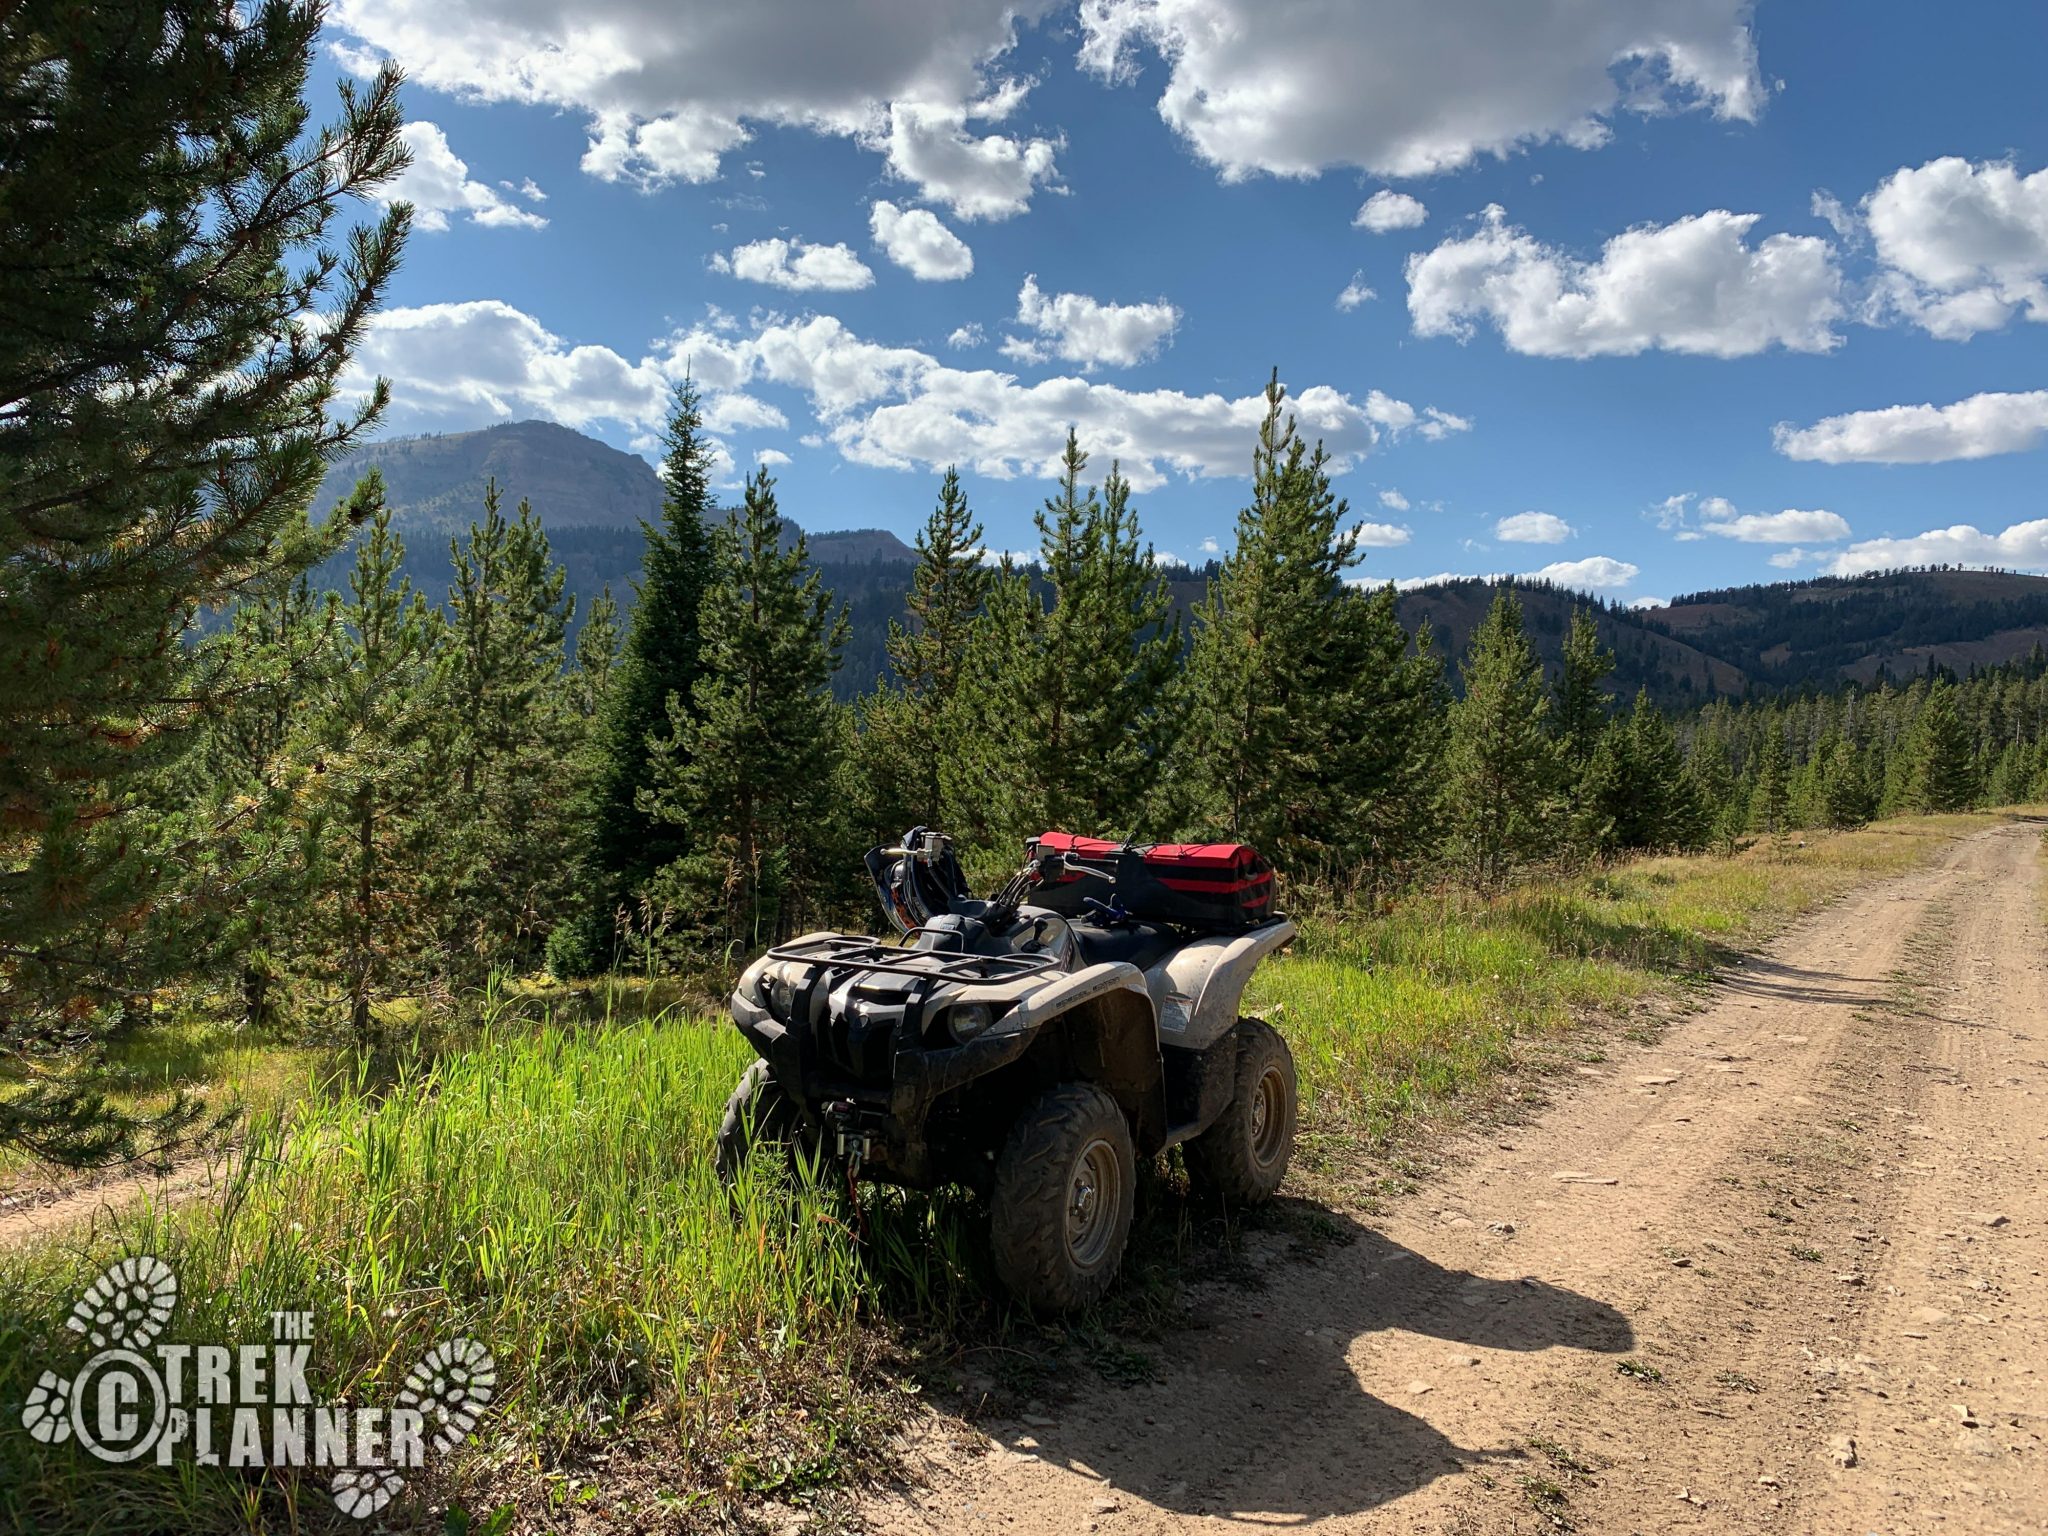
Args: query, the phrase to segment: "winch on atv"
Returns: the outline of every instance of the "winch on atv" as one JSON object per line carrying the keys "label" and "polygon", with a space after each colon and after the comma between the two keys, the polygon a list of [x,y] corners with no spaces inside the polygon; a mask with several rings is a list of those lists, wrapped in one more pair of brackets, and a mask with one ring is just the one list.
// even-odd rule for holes
{"label": "winch on atv", "polygon": [[1027,863],[990,899],[971,897],[947,836],[918,827],[899,846],[871,849],[866,864],[897,940],[816,932],[770,950],[745,971],[731,1001],[733,1020],[760,1056],[734,1089],[719,1134],[718,1169],[729,1181],[752,1152],[772,1146],[795,1167],[831,1163],[846,1180],[875,1179],[916,1188],[963,1183],[987,1197],[995,1268],[1010,1292],[1033,1309],[1061,1312],[1095,1302],[1114,1283],[1133,1219],[1138,1161],[1180,1144],[1192,1180],[1231,1207],[1270,1199],[1286,1172],[1296,1125],[1296,1076],[1287,1043],[1268,1024],[1237,1012],[1255,966],[1294,936],[1294,924],[1272,911],[1272,869],[1244,845],[1127,845],[1051,832],[1031,841]]}

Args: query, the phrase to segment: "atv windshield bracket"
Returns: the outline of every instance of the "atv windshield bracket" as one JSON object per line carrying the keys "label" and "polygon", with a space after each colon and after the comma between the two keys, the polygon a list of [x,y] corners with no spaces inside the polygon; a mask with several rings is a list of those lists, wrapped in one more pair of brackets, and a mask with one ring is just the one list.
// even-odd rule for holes
{"label": "atv windshield bracket", "polygon": [[[906,976],[928,981],[964,984],[1001,984],[1055,969],[1054,957],[1029,955],[977,955],[913,949],[873,939],[828,935],[771,948],[766,957],[772,960]],[[922,930],[916,929],[908,936],[914,939]]]}

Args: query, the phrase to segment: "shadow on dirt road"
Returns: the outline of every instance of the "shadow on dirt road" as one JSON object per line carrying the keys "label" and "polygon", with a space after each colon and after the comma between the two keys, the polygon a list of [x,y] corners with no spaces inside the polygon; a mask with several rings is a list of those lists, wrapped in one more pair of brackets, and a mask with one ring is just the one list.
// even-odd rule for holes
{"label": "shadow on dirt road", "polygon": [[[1172,1511],[1239,1517],[1253,1524],[1283,1524],[1368,1510],[1466,1466],[1523,1454],[1505,1433],[1496,1444],[1459,1445],[1389,1398],[1406,1395],[1452,1401],[1485,1364],[1478,1351],[1530,1352],[1559,1347],[1615,1355],[1635,1346],[1634,1330],[1614,1306],[1532,1278],[1490,1278],[1439,1265],[1366,1226],[1317,1207],[1291,1201],[1323,1231],[1338,1228],[1330,1250],[1307,1262],[1286,1257],[1282,1237],[1263,1256],[1274,1286],[1210,1284],[1195,1292],[1195,1327],[1169,1342],[1157,1380],[1118,1391],[1088,1392],[1068,1411],[1051,1410],[1052,1424],[993,1423],[982,1426],[1012,1452],[1041,1460]],[[1502,1268],[1513,1261],[1504,1240]]]}

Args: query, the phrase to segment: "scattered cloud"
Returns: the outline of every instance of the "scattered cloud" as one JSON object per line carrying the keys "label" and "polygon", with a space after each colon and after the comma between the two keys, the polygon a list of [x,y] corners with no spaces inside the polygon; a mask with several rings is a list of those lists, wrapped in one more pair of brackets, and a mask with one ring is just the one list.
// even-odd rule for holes
{"label": "scattered cloud", "polygon": [[795,292],[859,290],[872,285],[873,273],[846,244],[821,245],[775,237],[737,246],[729,255],[715,254],[708,263],[714,272]]}
{"label": "scattered cloud", "polygon": [[1573,561],[1557,562],[1523,574],[1525,579],[1545,580],[1564,587],[1600,590],[1624,587],[1633,583],[1640,573],[1640,568],[1632,563],[1601,555]]}
{"label": "scattered cloud", "polygon": [[1412,536],[1411,530],[1404,526],[1366,521],[1362,521],[1353,529],[1358,548],[1395,548],[1408,544]]}
{"label": "scattered cloud", "polygon": [[997,135],[975,137],[966,127],[969,117],[985,115],[970,105],[899,100],[889,105],[886,130],[865,136],[864,142],[885,152],[894,175],[913,183],[924,197],[947,206],[961,219],[1003,219],[1024,212],[1038,186],[1056,180],[1056,140],[1020,139]]}
{"label": "scattered cloud", "polygon": [[730,391],[715,395],[703,405],[702,414],[706,430],[721,435],[746,430],[787,428],[787,417],[779,408],[741,391]]}
{"label": "scattered cloud", "polygon": [[1627,601],[1626,608],[1636,611],[1669,606],[1669,599],[1665,597],[1651,596],[1640,596]]}
{"label": "scattered cloud", "polygon": [[794,461],[786,452],[771,448],[763,448],[756,451],[754,457],[757,467],[772,468],[787,465]]}
{"label": "scattered cloud", "polygon": [[1829,463],[1934,463],[1981,458],[2033,449],[2048,435],[2048,389],[2021,393],[1982,393],[1949,405],[1901,405],[1828,417],[1804,429],[1780,422],[1773,433],[1777,451],[1791,458]]}
{"label": "scattered cloud", "polygon": [[1222,550],[1219,541],[1212,537],[1205,537],[1199,543],[1199,551],[1208,556],[1216,556],[1221,554]]}
{"label": "scattered cloud", "polygon": [[1491,321],[1510,350],[1528,355],[1573,358],[1638,354],[1652,349],[1727,358],[1750,355],[1778,346],[1801,352],[1827,352],[1841,341],[1833,326],[1842,313],[1841,278],[1826,240],[1775,233],[1752,247],[1747,237],[1760,216],[1716,210],[1661,225],[1644,225],[1608,240],[1596,262],[1573,257],[1508,224],[1504,209],[1488,206],[1478,231],[1408,258],[1408,304],[1415,334],[1469,339],[1478,320]]}
{"label": "scattered cloud", "polygon": [[1135,304],[1104,303],[1081,293],[1042,294],[1033,275],[1027,275],[1019,292],[1016,322],[1037,332],[1036,338],[1008,338],[1001,348],[1005,355],[1030,364],[1056,357],[1091,369],[1098,366],[1130,366],[1150,359],[1170,339],[1183,314],[1166,300]]}
{"label": "scattered cloud", "polygon": [[1529,0],[1507,7],[1476,0],[1387,0],[1367,7],[1302,0],[1093,0],[1081,8],[1083,67],[1114,80],[1135,79],[1141,54],[1156,53],[1168,70],[1157,111],[1227,181],[1260,173],[1299,177],[1346,165],[1391,178],[1435,174],[1553,139],[1587,150],[1606,141],[1616,111],[1649,114],[1704,109],[1723,119],[1755,121],[1765,100],[1749,22],[1750,0]]}
{"label": "scattered cloud", "polygon": [[1778,569],[1795,569],[1811,557],[1805,549],[1793,548],[1775,553],[1768,557],[1767,564]]}
{"label": "scattered cloud", "polygon": [[972,249],[926,208],[901,209],[892,202],[878,199],[871,207],[871,236],[892,262],[922,281],[944,281],[965,278],[972,273],[974,264]]}
{"label": "scattered cloud", "polygon": [[2014,524],[1998,533],[1986,533],[1971,525],[1960,524],[1907,538],[1881,538],[1856,542],[1834,556],[1825,568],[1829,575],[1852,575],[1907,566],[1942,564],[2034,570],[2048,569],[2048,518]]}
{"label": "scattered cloud", "polygon": [[[452,214],[482,226],[538,229],[547,226],[548,218],[508,201],[490,186],[470,179],[466,162],[453,151],[443,130],[435,123],[423,120],[407,123],[400,133],[413,158],[411,164],[397,177],[377,190],[376,197],[385,204],[406,200],[414,205],[414,225],[422,231],[437,232],[449,229]],[[533,200],[545,200],[545,195],[529,178],[520,189],[505,181],[502,188]]]}
{"label": "scattered cloud", "polygon": [[1873,317],[1896,315],[1942,339],[1963,340],[1978,332],[1999,329],[2020,313],[2033,322],[2048,322],[2048,168],[2023,177],[2010,160],[1975,163],[1953,155],[1892,173],[1862,203],[1861,216],[1884,268],[1872,302]]}
{"label": "scattered cloud", "polygon": [[1858,217],[1837,198],[1823,189],[1812,194],[1811,209],[1813,215],[1827,223],[1841,241],[1852,246],[1863,238],[1863,229]]}
{"label": "scattered cloud", "polygon": [[1355,271],[1350,281],[1336,299],[1335,306],[1339,311],[1350,312],[1376,296],[1375,290],[1365,284],[1362,271]]}
{"label": "scattered cloud", "polygon": [[1770,514],[1740,514],[1726,498],[1710,497],[1700,503],[1699,529],[1705,533],[1751,543],[1780,543],[1830,542],[1849,537],[1851,530],[1844,518],[1831,511],[1790,509]]}
{"label": "scattered cloud", "polygon": [[1561,543],[1574,536],[1575,530],[1561,518],[1547,512],[1527,511],[1498,519],[1494,528],[1494,537],[1506,542],[1546,544]]}
{"label": "scattered cloud", "polygon": [[955,350],[976,348],[984,344],[986,339],[982,326],[978,323],[969,323],[953,330],[946,339],[947,346]]}
{"label": "scattered cloud", "polygon": [[[401,429],[470,426],[534,415],[576,426],[608,420],[647,432],[660,428],[673,381],[688,371],[704,392],[707,412],[731,429],[782,425],[781,412],[752,393],[767,384],[804,396],[818,423],[803,444],[832,447],[849,463],[899,469],[938,469],[952,463],[993,479],[1055,476],[1067,426],[1075,423],[1099,465],[1117,460],[1137,491],[1157,489],[1171,474],[1191,478],[1240,478],[1266,405],[1262,390],[1234,398],[1166,389],[1133,390],[1069,375],[1024,384],[1009,372],[951,367],[923,350],[868,341],[831,316],[758,316],[750,332],[737,333],[706,323],[664,339],[636,362],[601,344],[572,345],[509,303],[488,300],[387,310],[374,317],[342,386],[345,395],[360,396],[380,373],[399,385],[393,425]],[[1467,428],[1463,418],[1371,391],[1360,397],[1317,383],[1290,395],[1302,432],[1325,441],[1334,473],[1347,472],[1385,441],[1410,435],[1433,440]]]}
{"label": "scattered cloud", "polygon": [[1353,225],[1377,234],[1421,226],[1427,219],[1427,207],[1418,199],[1408,194],[1382,188],[1368,198],[1353,218]]}
{"label": "scattered cloud", "polygon": [[1397,489],[1389,488],[1379,492],[1378,498],[1381,505],[1391,510],[1404,512],[1411,510],[1411,504],[1408,498]]}

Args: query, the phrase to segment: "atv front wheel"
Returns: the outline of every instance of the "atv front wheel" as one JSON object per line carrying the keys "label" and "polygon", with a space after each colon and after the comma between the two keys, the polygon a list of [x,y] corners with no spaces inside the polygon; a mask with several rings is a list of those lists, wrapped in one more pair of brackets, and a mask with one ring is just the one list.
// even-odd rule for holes
{"label": "atv front wheel", "polygon": [[1116,1103],[1101,1087],[1071,1082],[1045,1092],[1014,1125],[997,1162],[991,1202],[991,1239],[996,1272],[1013,1296],[1031,1310],[1047,1314],[1073,1311],[1099,1301],[1113,1284],[1121,1263],[1135,1210],[1136,1162],[1129,1126]]}
{"label": "atv front wheel", "polygon": [[1230,1105],[1208,1129],[1185,1144],[1184,1153],[1191,1181],[1200,1190],[1219,1198],[1228,1206],[1253,1206],[1269,1200],[1281,1186],[1291,1154],[1297,1122],[1297,1080],[1291,1052],[1280,1034],[1259,1018],[1240,1018],[1232,1033],[1237,1053],[1235,1089]]}
{"label": "atv front wheel", "polygon": [[756,1061],[745,1071],[728,1100],[717,1135],[715,1167],[721,1183],[729,1189],[736,1183],[744,1166],[757,1151],[768,1150],[780,1154],[780,1166],[794,1178],[817,1164],[817,1138],[805,1122],[797,1105],[774,1078],[766,1061]]}

